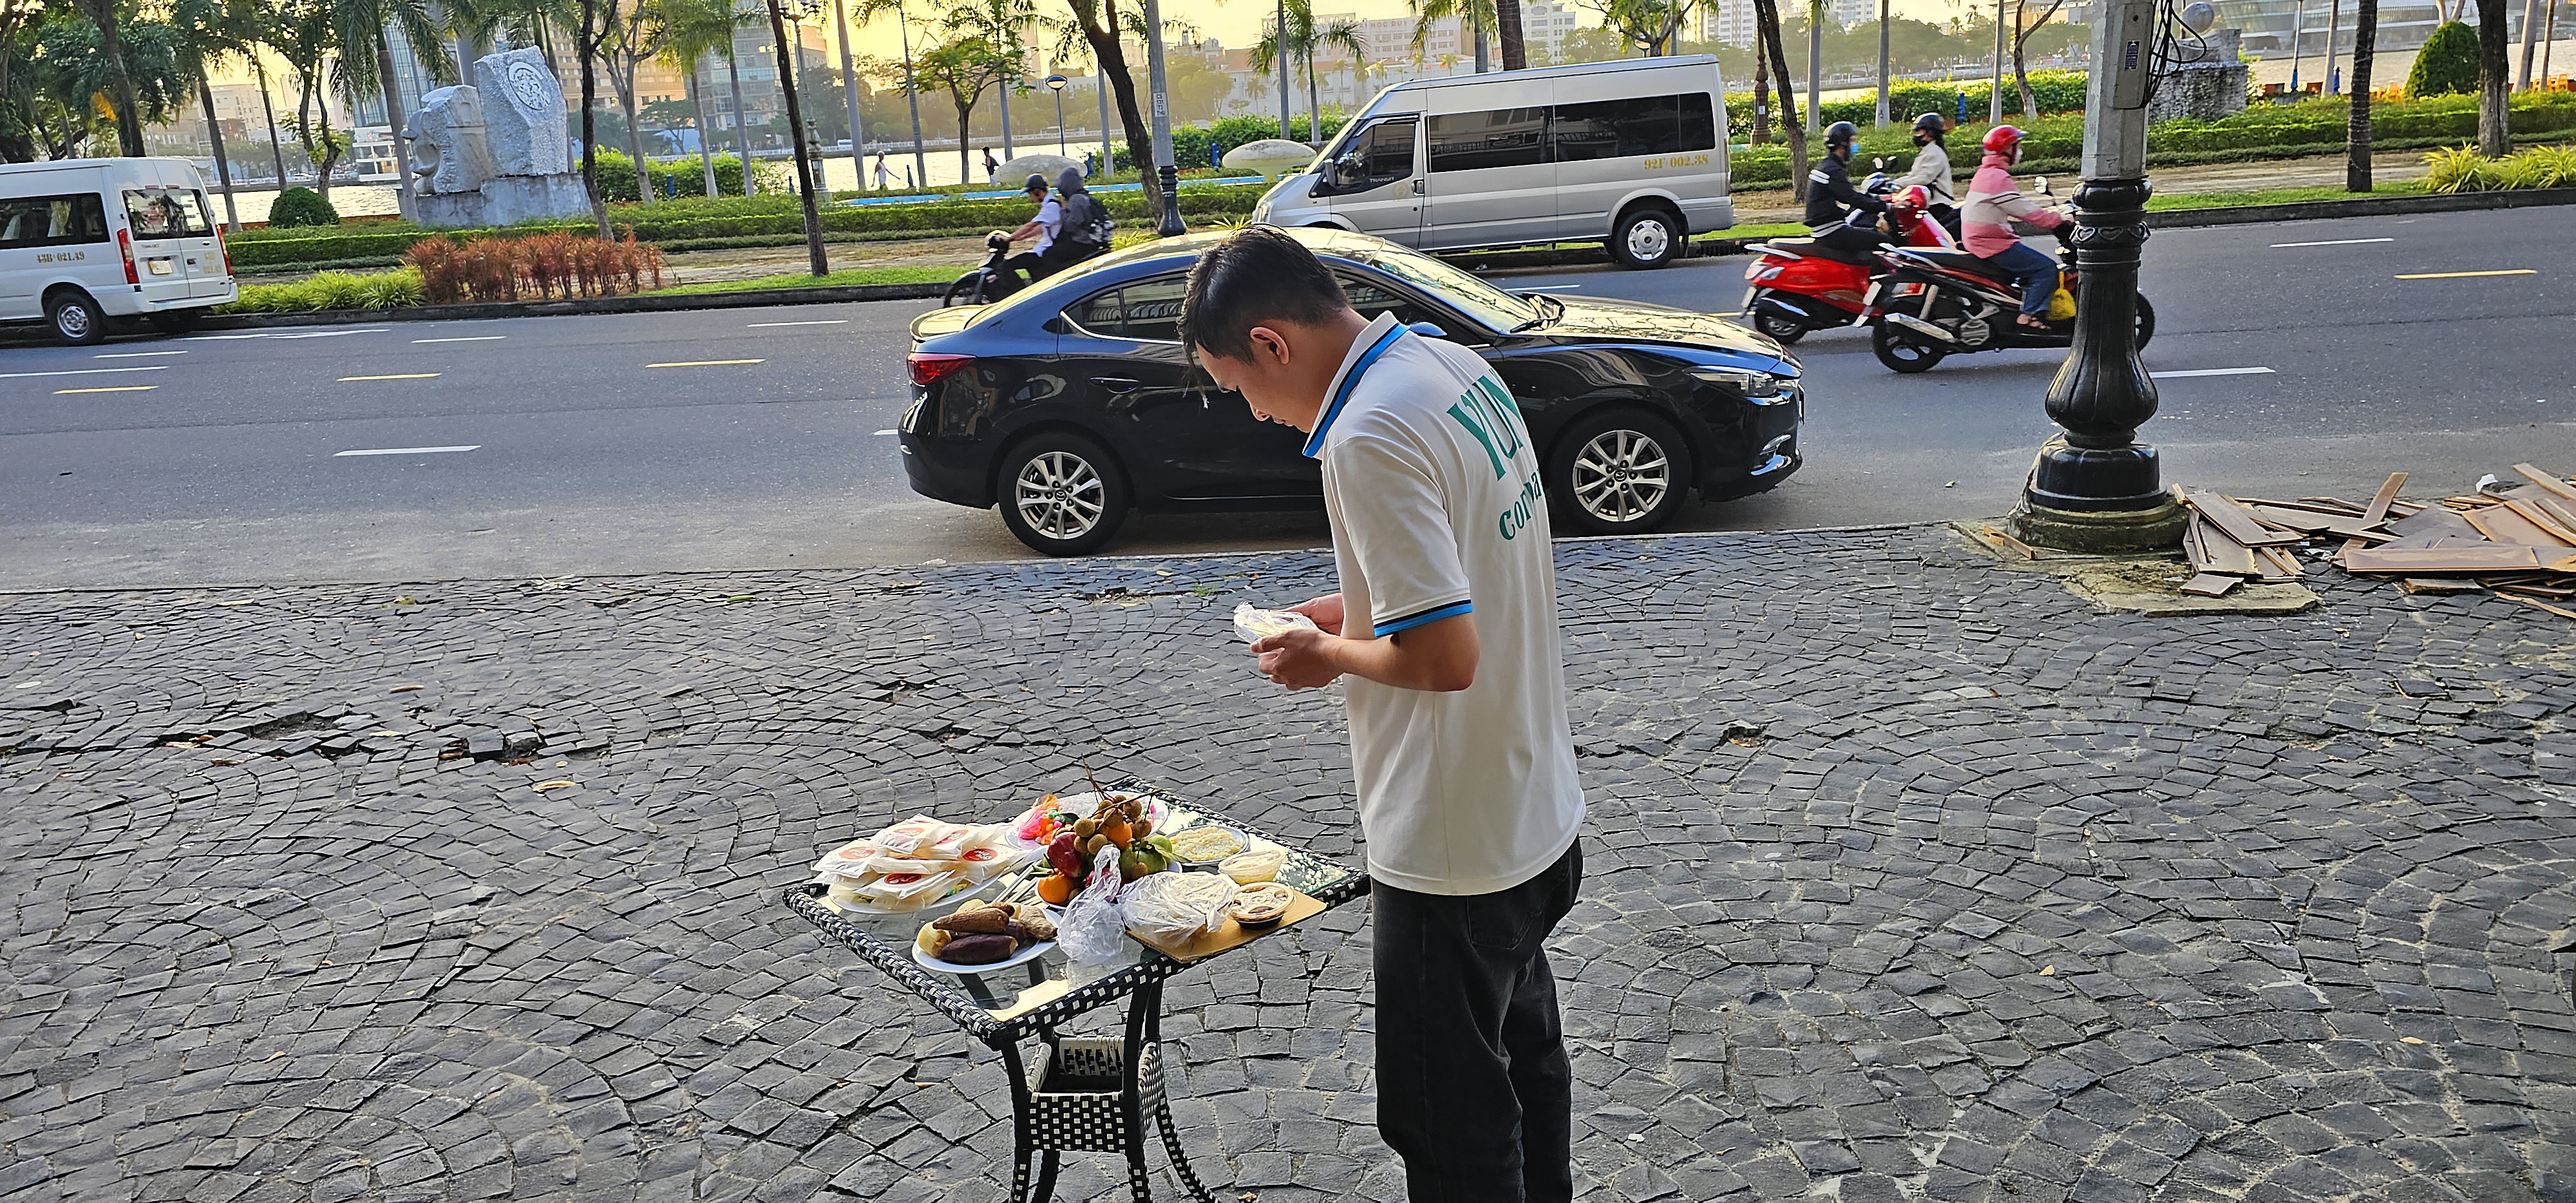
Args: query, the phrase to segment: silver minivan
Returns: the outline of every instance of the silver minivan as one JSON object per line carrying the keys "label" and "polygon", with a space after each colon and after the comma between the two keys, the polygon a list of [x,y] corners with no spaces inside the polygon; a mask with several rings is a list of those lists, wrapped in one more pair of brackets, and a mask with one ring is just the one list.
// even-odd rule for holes
{"label": "silver minivan", "polygon": [[1366,233],[1425,251],[1602,240],[1615,260],[1628,267],[1659,267],[1680,255],[1686,237],[1732,226],[1723,90],[1715,58],[1702,55],[1616,61],[1492,74],[1415,79],[1383,89],[1304,170],[1277,183],[1256,206],[1253,220],[1284,226],[1329,226]]}
{"label": "silver minivan", "polygon": [[210,215],[202,180],[194,164],[176,158],[117,158],[0,165],[0,322],[42,320],[64,343],[91,343],[105,336],[112,321],[143,319],[166,333],[187,330],[208,309],[239,297],[221,231]]}

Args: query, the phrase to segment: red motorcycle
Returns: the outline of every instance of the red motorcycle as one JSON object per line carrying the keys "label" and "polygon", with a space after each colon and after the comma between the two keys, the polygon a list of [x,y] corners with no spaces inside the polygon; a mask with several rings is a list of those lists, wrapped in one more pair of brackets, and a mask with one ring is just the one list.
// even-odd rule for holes
{"label": "red motorcycle", "polygon": [[[1861,324],[1869,290],[1888,268],[1872,252],[1843,250],[1821,244],[1813,238],[1776,239],[1748,248],[1758,256],[1745,272],[1750,286],[1743,307],[1756,330],[1785,345],[1794,343],[1809,331]],[[1947,229],[1928,211],[1931,199],[1926,187],[1915,184],[1891,196],[1885,221],[1886,231],[1907,247],[1957,250],[1958,244]],[[1884,176],[1873,176],[1864,190],[1876,193],[1885,189]]]}
{"label": "red motorcycle", "polygon": [[[1950,355],[2013,348],[2070,348],[2075,330],[2073,308],[2053,307],[2043,328],[2026,327],[2016,322],[2023,294],[2016,280],[1989,261],[1964,250],[1908,248],[1886,248],[1879,253],[1886,270],[1870,290],[1865,318],[1872,328],[1872,352],[1891,371],[1910,374],[1929,370]],[[2072,297],[2081,296],[2082,282],[2069,241],[2072,224],[2058,226],[2060,268],[2058,286]],[[2135,298],[2135,347],[2145,349],[2155,333],[2155,309],[2145,295]],[[2047,196],[2047,181],[2042,177],[2036,190]]]}

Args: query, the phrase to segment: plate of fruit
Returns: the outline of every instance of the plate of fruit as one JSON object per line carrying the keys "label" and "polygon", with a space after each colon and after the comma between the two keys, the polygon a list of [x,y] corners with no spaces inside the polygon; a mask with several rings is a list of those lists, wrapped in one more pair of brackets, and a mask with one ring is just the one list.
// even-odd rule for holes
{"label": "plate of fruit", "polygon": [[1169,818],[1168,807],[1151,795],[1111,792],[1104,795],[1079,795],[1057,802],[1078,801],[1091,803],[1089,812],[1058,828],[1045,844],[1048,873],[1036,882],[1037,895],[1050,906],[1061,908],[1071,901],[1103,849],[1117,848],[1116,864],[1123,882],[1166,870],[1178,860],[1170,838],[1157,830]]}

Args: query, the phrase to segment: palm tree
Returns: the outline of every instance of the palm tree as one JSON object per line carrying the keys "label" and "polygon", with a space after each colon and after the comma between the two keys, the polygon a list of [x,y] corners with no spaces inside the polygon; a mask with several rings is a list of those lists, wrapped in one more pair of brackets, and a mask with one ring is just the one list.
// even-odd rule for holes
{"label": "palm tree", "polygon": [[[329,123],[326,90],[332,86],[333,63],[347,64],[350,57],[342,54],[338,27],[325,0],[290,0],[285,12],[272,19],[266,44],[284,58],[295,80],[296,107],[290,125],[316,171],[315,191],[327,200],[332,173],[342,155],[350,148],[349,138]],[[279,184],[282,189],[286,183],[281,169]],[[317,122],[314,110],[323,109]]]}
{"label": "palm tree", "polygon": [[[1486,73],[1489,67],[1485,31],[1496,27],[1502,19],[1496,4],[1508,1],[1512,7],[1513,42],[1518,43],[1519,14],[1518,0],[1406,0],[1416,20],[1411,44],[1418,54],[1424,47],[1431,25],[1439,20],[1458,19],[1473,41],[1474,71],[1479,74]],[[1514,57],[1526,53],[1515,45],[1506,48],[1505,70],[1516,69],[1525,63],[1514,63]]]}
{"label": "palm tree", "polygon": [[2356,24],[2349,94],[2347,166],[2347,192],[2369,192],[2373,189],[2371,148],[2371,89],[2377,19],[2377,0],[2357,0]]}
{"label": "palm tree", "polygon": [[231,58],[249,57],[258,18],[242,0],[180,0],[172,6],[170,26],[179,36],[177,51],[183,68],[193,76],[207,126],[226,210],[227,225],[236,231],[241,228],[229,164],[216,115],[209,78],[214,68]]}
{"label": "palm tree", "polygon": [[1311,0],[1286,0],[1286,28],[1270,30],[1252,50],[1250,65],[1255,72],[1267,72],[1280,54],[1285,53],[1291,62],[1302,62],[1309,93],[1309,141],[1321,144],[1320,111],[1315,63],[1318,49],[1340,49],[1356,62],[1366,54],[1359,37],[1359,26],[1349,19],[1318,27]]}
{"label": "palm tree", "polygon": [[1805,123],[1794,116],[1795,102],[1790,90],[1790,76],[1782,43],[1780,18],[1777,0],[1754,0],[1759,41],[1757,52],[1766,54],[1773,78],[1778,82],[1784,108],[1793,110],[1781,124],[1785,130],[1791,153],[1791,179],[1793,198],[1804,201],[1808,180],[1809,162]]}
{"label": "palm tree", "polygon": [[[303,21],[316,26],[292,32],[300,53],[320,53],[308,62],[297,62],[294,52],[288,56],[307,85],[297,118],[309,151],[314,142],[307,106],[318,97],[323,60],[331,59],[331,82],[352,102],[370,96],[381,96],[398,163],[404,161],[406,111],[387,36],[388,28],[399,29],[423,67],[434,76],[452,70],[439,19],[428,0],[300,0],[290,7],[287,24]],[[395,193],[403,217],[412,216],[410,188],[398,186]],[[333,133],[321,130],[321,141],[329,143]],[[273,28],[280,23],[274,15],[267,18]]]}
{"label": "palm tree", "polygon": [[[656,0],[665,34],[659,60],[681,73],[698,138],[705,196],[721,195],[712,160],[709,124],[698,84],[699,67],[714,53],[730,55],[735,31],[742,19],[730,0]],[[749,160],[744,161],[745,179],[749,179]]]}

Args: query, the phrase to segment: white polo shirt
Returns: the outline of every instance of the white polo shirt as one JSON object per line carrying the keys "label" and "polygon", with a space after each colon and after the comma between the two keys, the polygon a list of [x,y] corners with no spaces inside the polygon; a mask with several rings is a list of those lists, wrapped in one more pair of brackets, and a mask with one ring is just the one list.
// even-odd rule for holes
{"label": "white polo shirt", "polygon": [[1490,894],[1521,884],[1553,864],[1574,842],[1584,813],[1565,708],[1552,553],[1538,458],[1515,403],[1481,358],[1465,347],[1416,335],[1382,313],[1355,342],[1333,384],[1305,453],[1319,459],[1345,607],[1345,636],[1383,636],[1456,615],[1473,613],[1481,651],[1474,684],[1462,692],[1425,692],[1346,678],[1360,814],[1371,877],[1401,889],[1444,895]]}

